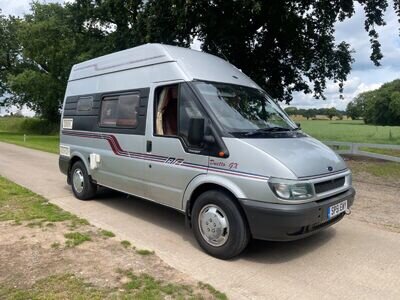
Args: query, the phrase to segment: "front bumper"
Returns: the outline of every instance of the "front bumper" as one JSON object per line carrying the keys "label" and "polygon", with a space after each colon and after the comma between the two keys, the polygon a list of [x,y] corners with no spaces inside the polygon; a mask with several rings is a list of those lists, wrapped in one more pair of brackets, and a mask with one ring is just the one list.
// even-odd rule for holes
{"label": "front bumper", "polygon": [[282,241],[294,240],[306,237],[334,224],[343,218],[345,213],[343,213],[329,220],[328,219],[328,208],[333,205],[346,200],[348,201],[347,207],[350,208],[354,202],[355,194],[355,190],[352,188],[340,194],[328,198],[313,202],[301,204],[282,204],[268,203],[244,199],[240,200],[248,221],[253,238],[265,240]]}

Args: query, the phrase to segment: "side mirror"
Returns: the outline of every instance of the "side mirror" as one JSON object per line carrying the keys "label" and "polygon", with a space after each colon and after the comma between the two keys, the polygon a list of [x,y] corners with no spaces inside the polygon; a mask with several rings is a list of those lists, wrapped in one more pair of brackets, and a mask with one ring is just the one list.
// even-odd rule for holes
{"label": "side mirror", "polygon": [[199,146],[203,143],[205,134],[205,120],[202,118],[191,118],[190,121],[189,125],[188,140],[190,144],[195,146]]}
{"label": "side mirror", "polygon": [[301,128],[301,124],[299,123],[295,123],[300,130]]}

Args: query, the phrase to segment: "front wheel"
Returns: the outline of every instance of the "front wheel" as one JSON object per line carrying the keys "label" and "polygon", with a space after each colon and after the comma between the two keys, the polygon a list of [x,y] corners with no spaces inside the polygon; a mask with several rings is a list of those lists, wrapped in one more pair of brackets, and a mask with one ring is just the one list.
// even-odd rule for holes
{"label": "front wheel", "polygon": [[250,235],[246,221],[239,208],[230,195],[224,192],[216,190],[203,192],[195,201],[192,212],[192,225],[195,237],[202,249],[213,256],[222,259],[228,259],[238,255],[245,249],[250,239]]}
{"label": "front wheel", "polygon": [[88,174],[85,166],[82,161],[76,161],[73,165],[70,171],[70,176],[72,185],[72,189],[75,197],[81,200],[88,200],[94,197],[96,193],[97,189],[97,185],[92,182]]}

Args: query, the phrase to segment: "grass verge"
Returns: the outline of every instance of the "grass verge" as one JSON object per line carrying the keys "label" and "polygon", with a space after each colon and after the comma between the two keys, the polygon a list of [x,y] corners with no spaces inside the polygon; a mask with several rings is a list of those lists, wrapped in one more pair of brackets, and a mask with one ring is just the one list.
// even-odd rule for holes
{"label": "grass verge", "polygon": [[12,117],[0,117],[0,141],[14,144],[25,147],[48,152],[53,153],[59,153],[59,138],[58,134],[60,125],[51,123],[47,121],[36,118]]}
{"label": "grass verge", "polygon": [[372,175],[378,177],[389,179],[400,180],[400,163],[380,161],[365,161],[355,160],[349,162],[349,166],[352,171],[356,175],[363,173],[367,173]]}
{"label": "grass verge", "polygon": [[368,152],[380,154],[397,157],[400,157],[400,150],[388,149],[373,148],[367,147],[360,147],[359,150]]}
{"label": "grass verge", "polygon": [[31,135],[27,134],[24,142],[24,133],[18,133],[0,132],[0,141],[17,145],[29,148],[43,151],[58,154],[59,152],[59,135]]}
{"label": "grass verge", "polygon": [[115,234],[113,232],[105,230],[100,230],[100,234],[104,237],[106,238],[110,238],[115,237]]}
{"label": "grass verge", "polygon": [[[168,283],[157,279],[147,274],[136,275],[131,272],[123,272],[123,276],[127,277],[128,281],[120,289],[110,288],[100,288],[85,282],[73,274],[65,274],[47,277],[38,281],[30,288],[24,288],[8,287],[0,285],[0,299],[30,299],[34,300],[45,299],[129,299],[145,300],[162,299],[204,299],[201,294],[195,292],[193,288],[188,285]],[[216,290],[211,286],[207,284],[199,283],[199,290],[208,291],[213,299],[219,299],[223,300],[227,299],[226,295]]]}
{"label": "grass verge", "polygon": [[73,215],[50,203],[42,197],[0,176],[0,221],[9,221],[13,220],[17,223],[23,221],[27,221],[34,220],[34,222],[28,223],[32,226],[41,226],[41,223],[48,222],[55,222],[70,221],[77,224],[87,224],[88,222]]}
{"label": "grass verge", "polygon": [[84,234],[79,232],[72,232],[64,234],[64,237],[67,239],[66,242],[67,247],[74,247],[79,245],[85,242],[86,241],[91,241],[91,237],[87,234]]}
{"label": "grass verge", "polygon": [[[184,276],[165,266],[155,257],[144,258],[140,256],[155,253],[148,250],[133,251],[129,241],[119,241],[103,238],[115,235],[111,232],[90,227],[82,227],[80,231],[74,229],[81,225],[90,225],[87,221],[79,218],[49,203],[43,198],[5,179],[0,176],[0,220],[2,233],[11,234],[12,238],[8,238],[4,248],[4,240],[0,239],[0,257],[5,258],[1,264],[3,272],[0,272],[0,299],[100,299],[226,299],[226,296],[210,286],[186,280]],[[133,272],[136,270],[116,271],[112,268],[125,268],[127,260],[133,265],[138,264],[141,271]],[[27,271],[25,265],[34,259],[35,265]],[[74,247],[89,241],[88,247],[76,248]],[[99,276],[101,282],[114,282],[110,285],[99,283]],[[160,275],[166,268],[170,271],[164,275]],[[61,246],[64,237],[67,248]],[[97,250],[94,258],[93,249]],[[75,231],[63,233],[71,229]],[[20,254],[15,258],[15,252]],[[126,248],[118,247],[120,244]],[[75,258],[71,262],[70,257]],[[110,258],[114,261],[109,263]]]}

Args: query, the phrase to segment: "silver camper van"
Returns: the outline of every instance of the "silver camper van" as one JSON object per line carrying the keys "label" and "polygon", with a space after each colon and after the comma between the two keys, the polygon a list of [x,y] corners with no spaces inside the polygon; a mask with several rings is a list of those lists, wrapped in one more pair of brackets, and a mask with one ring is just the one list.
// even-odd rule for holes
{"label": "silver camper van", "polygon": [[294,240],[311,235],[341,220],[353,204],[355,194],[351,173],[341,158],[325,145],[304,133],[260,87],[238,69],[223,59],[197,51],[159,44],[148,44],[94,59],[72,66],[62,111],[59,165],[77,198],[85,201],[94,197],[98,186],[103,186],[171,207],[185,214],[199,245],[212,256],[227,260],[243,251],[251,238],[278,241]]}

